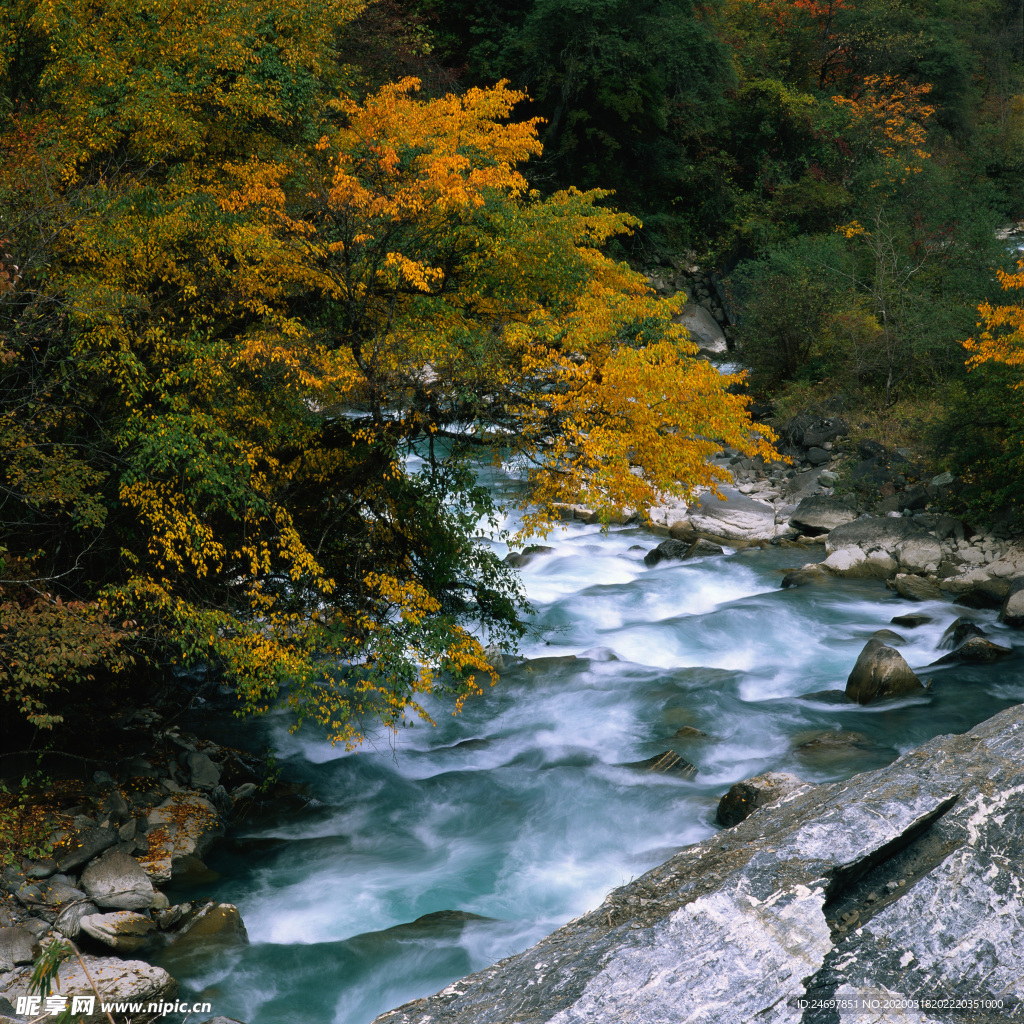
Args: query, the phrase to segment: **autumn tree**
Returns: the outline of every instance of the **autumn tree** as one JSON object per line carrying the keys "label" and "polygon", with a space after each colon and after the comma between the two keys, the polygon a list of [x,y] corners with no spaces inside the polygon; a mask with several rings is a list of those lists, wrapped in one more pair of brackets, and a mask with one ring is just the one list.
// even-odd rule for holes
{"label": "autumn tree", "polygon": [[[87,677],[144,680],[143,667],[213,664],[236,690],[243,711],[261,711],[280,697],[342,742],[356,742],[370,721],[396,725],[429,689],[450,689],[458,703],[493,677],[483,645],[515,646],[524,605],[516,577],[477,536],[497,510],[473,471],[478,454],[526,460],[533,488],[529,524],[543,530],[552,500],[585,500],[607,512],[627,505],[642,516],[655,500],[716,479],[704,458],[723,442],[767,455],[769,437],[752,430],[744,404],[671,323],[679,304],[655,301],[642,277],[602,255],[603,244],[637,224],[606,206],[604,192],[567,189],[544,199],[528,188],[519,166],[540,154],[537,123],[508,120],[522,95],[504,85],[423,102],[413,79],[385,87],[361,103],[349,98],[334,46],[350,7],[297,4],[283,15],[254,1],[163,0],[150,6],[32,5],[25,0],[3,81],[12,97],[11,67],[35,69],[4,118],[0,207],[8,271],[0,301],[2,579],[0,648],[3,695],[40,727],[60,717],[59,690]],[[67,608],[88,644],[86,663],[69,673]]]}

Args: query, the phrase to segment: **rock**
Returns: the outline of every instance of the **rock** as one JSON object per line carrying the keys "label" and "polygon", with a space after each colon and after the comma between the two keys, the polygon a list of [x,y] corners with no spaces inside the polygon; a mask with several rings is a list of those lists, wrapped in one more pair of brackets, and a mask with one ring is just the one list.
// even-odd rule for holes
{"label": "rock", "polygon": [[906,599],[916,601],[939,600],[943,597],[941,590],[934,584],[929,581],[918,576],[905,574],[896,574],[893,583],[898,594]]}
{"label": "rock", "polygon": [[977,624],[970,620],[959,616],[944,632],[938,644],[939,648],[946,648],[951,649],[957,647],[965,640],[973,636],[983,637],[987,635]]}
{"label": "rock", "polygon": [[82,874],[81,885],[88,896],[100,907],[130,911],[147,909],[151,906],[154,895],[153,884],[137,860],[115,850],[109,850],[100,857],[90,863]]}
{"label": "rock", "polygon": [[704,352],[712,354],[725,354],[727,350],[727,341],[722,328],[711,313],[698,303],[687,302],[680,313],[674,320],[686,328],[692,341]]}
{"label": "rock", "polygon": [[827,730],[797,744],[795,750],[803,756],[826,756],[831,757],[848,753],[851,748],[861,748],[870,746],[866,736],[858,732],[845,730]]}
{"label": "rock", "polygon": [[935,536],[941,541],[951,538],[958,540],[963,540],[965,535],[964,527],[962,522],[952,517],[945,515],[940,515],[937,520],[934,529]]}
{"label": "rock", "polygon": [[[610,893],[602,905],[569,923],[530,949],[377,1018],[376,1024],[573,1024],[629,1021],[633,1024],[788,1024],[795,1021],[877,1021],[936,1024],[940,1021],[1009,1021],[1018,1016],[1024,960],[1024,818],[1018,811],[1024,776],[1020,755],[1024,708],[1013,707],[962,736],[940,736],[884,768],[794,794],[770,813],[759,814],[686,849],[638,879]],[[1003,1001],[998,1011],[952,1015],[943,1011],[805,1012],[798,1000],[848,998],[934,999],[941,991],[943,999]]]}
{"label": "rock", "polygon": [[869,555],[858,547],[844,547],[832,552],[820,565],[835,575],[847,578],[878,579],[889,578],[895,574],[897,566],[895,561],[883,551],[872,551]]}
{"label": "rock", "polygon": [[819,447],[812,447],[807,452],[805,457],[810,464],[814,466],[822,465],[828,462],[830,458],[830,453]]}
{"label": "rock", "polygon": [[248,936],[238,908],[232,904],[211,902],[200,909],[176,933],[175,944],[181,943],[184,937],[188,935],[190,943],[199,940],[233,943],[248,943]]}
{"label": "rock", "polygon": [[45,904],[58,909],[69,903],[86,899],[86,893],[71,884],[65,875],[58,875],[51,878],[40,886]]}
{"label": "rock", "polygon": [[975,609],[1001,608],[1009,593],[1010,585],[1005,579],[988,577],[979,581],[968,589],[961,592],[954,600],[956,604]]}
{"label": "rock", "polygon": [[839,478],[835,473],[829,470],[822,470],[818,476],[818,481],[821,486],[830,488],[836,486]]}
{"label": "rock", "polygon": [[734,784],[718,803],[717,819],[724,827],[732,827],[749,816],[757,808],[775,803],[806,784],[800,779],[791,773],[768,772]]}
{"label": "rock", "polygon": [[206,754],[199,752],[187,752],[185,756],[190,775],[191,785],[198,789],[212,789],[219,784],[221,771]]}
{"label": "rock", "polygon": [[896,615],[889,621],[893,624],[902,626],[908,628],[917,628],[933,621],[932,617],[925,614],[918,613],[916,614]]}
{"label": "rock", "polygon": [[529,545],[520,552],[511,551],[503,560],[514,567],[519,568],[526,566],[539,557],[553,552],[554,548],[543,545]]}
{"label": "rock", "polygon": [[185,793],[169,798],[149,812],[147,838],[149,848],[146,854],[140,855],[137,859],[149,877],[158,882],[171,880],[175,861],[191,855],[201,857],[212,841],[223,832],[215,807],[208,800],[196,793]]}
{"label": "rock", "polygon": [[81,920],[86,916],[98,914],[99,910],[96,905],[86,900],[69,903],[63,908],[55,919],[54,928],[69,939],[76,940],[80,932]]}
{"label": "rock", "polygon": [[696,541],[689,542],[673,539],[664,541],[645,555],[644,562],[649,568],[667,560],[685,560],[693,557],[724,554],[722,547],[699,537]]}
{"label": "rock", "polygon": [[934,572],[942,561],[944,556],[942,547],[938,541],[927,535],[908,538],[897,547],[894,554],[904,571],[911,573]]}
{"label": "rock", "polygon": [[847,433],[849,428],[847,423],[843,418],[836,417],[819,419],[804,427],[800,441],[806,447],[819,447]]}
{"label": "rock", "polygon": [[106,828],[90,826],[74,835],[55,850],[58,865],[61,872],[68,872],[86,863],[105,850],[116,844],[117,836],[115,832]]}
{"label": "rock", "polygon": [[876,639],[880,641],[884,644],[906,644],[905,638],[894,631],[887,629],[881,629],[876,631],[872,635],[872,639]]}
{"label": "rock", "polygon": [[624,763],[622,767],[634,768],[661,774],[675,774],[687,776],[697,774],[698,768],[673,751],[666,751],[650,758],[635,762]]}
{"label": "rock", "polygon": [[931,499],[933,493],[926,485],[918,484],[906,489],[900,497],[900,502],[901,508],[913,511],[917,511],[925,508]]}
{"label": "rock", "polygon": [[58,866],[55,860],[51,858],[46,858],[41,860],[30,863],[25,870],[26,877],[35,880],[40,880],[48,878],[58,870]]}
{"label": "rock", "polygon": [[[709,493],[700,494],[696,504],[689,512],[686,522],[694,540],[698,535],[732,544],[736,542],[752,543],[771,539],[776,535],[775,508],[747,497],[730,487],[720,488],[727,500],[722,502]],[[684,539],[673,529],[672,534],[679,539]]]}
{"label": "rock", "polygon": [[828,554],[846,547],[859,547],[866,553],[876,550],[881,550],[891,553],[903,542],[913,537],[926,536],[925,532],[910,519],[902,517],[897,518],[883,517],[863,517],[852,522],[841,525],[829,532],[826,544],[826,550]]}
{"label": "rock", "polygon": [[103,813],[113,824],[123,822],[130,812],[128,803],[120,792],[115,789],[105,797],[100,806]]}
{"label": "rock", "polygon": [[678,739],[706,739],[708,734],[692,726],[682,726],[673,734],[673,738]]}
{"label": "rock", "polygon": [[833,574],[818,563],[808,563],[801,567],[790,571],[784,576],[781,584],[782,588],[796,587],[825,582],[832,579]]}
{"label": "rock", "polygon": [[878,699],[925,692],[925,688],[899,652],[873,638],[866,644],[847,680],[846,694],[861,705]]}
{"label": "rock", "polygon": [[954,482],[955,478],[952,473],[947,471],[933,477],[930,481],[930,486],[936,488],[950,485]]}
{"label": "rock", "polygon": [[811,536],[827,533],[839,526],[853,521],[857,518],[856,510],[847,503],[845,499],[819,495],[812,495],[802,499],[790,518],[790,524],[801,532]]}
{"label": "rock", "polygon": [[999,617],[1001,621],[1014,628],[1024,628],[1024,577],[1016,577],[1010,584],[1009,590],[1003,604]]}
{"label": "rock", "polygon": [[[148,1004],[172,998],[177,990],[177,983],[165,970],[137,960],[83,956],[88,978],[77,958],[73,958],[61,965],[56,987],[62,995],[93,995],[89,976],[105,1000],[113,1002],[136,1002]],[[95,1014],[76,1019],[77,1024],[106,1024],[106,1014],[100,1013],[98,1004]]]}
{"label": "rock", "polygon": [[0,971],[10,970],[18,965],[32,963],[37,942],[35,936],[23,927],[19,926],[0,928]]}
{"label": "rock", "polygon": [[970,636],[951,652],[932,664],[943,664],[959,662],[989,663],[1012,654],[1012,649],[998,645],[983,636]]}
{"label": "rock", "polygon": [[80,918],[79,925],[82,932],[122,953],[132,952],[145,944],[147,937],[155,928],[154,923],[143,915],[131,911],[123,910],[111,913],[89,915]]}

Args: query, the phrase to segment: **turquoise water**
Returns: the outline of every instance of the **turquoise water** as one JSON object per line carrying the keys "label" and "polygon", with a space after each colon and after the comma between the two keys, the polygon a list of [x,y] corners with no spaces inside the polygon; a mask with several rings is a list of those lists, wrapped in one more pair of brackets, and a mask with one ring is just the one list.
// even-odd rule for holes
{"label": "turquoise water", "polygon": [[[642,555],[662,539],[638,528],[600,529],[573,522],[547,541],[556,550],[522,570],[537,612],[521,665],[503,672],[499,684],[454,719],[442,705],[431,706],[437,723],[380,735],[355,754],[332,748],[312,732],[292,737],[282,716],[247,727],[250,744],[271,743],[287,779],[303,782],[314,799],[305,811],[269,825],[243,827],[208,859],[219,880],[184,895],[208,895],[240,906],[252,945],[163,961],[195,999],[211,999],[216,1012],[254,1024],[356,1024],[526,947],[569,919],[599,904],[606,893],[713,831],[716,801],[732,782],[767,769],[790,770],[813,782],[840,778],[882,765],[938,733],[960,732],[1024,697],[1024,662],[1016,655],[1000,665],[927,669],[944,628],[963,610],[943,601],[914,606],[890,594],[882,583],[848,581],[781,591],[782,572],[814,557],[792,550],[747,551],[646,569]],[[909,610],[933,615],[933,623],[903,633],[905,658],[934,685],[927,695],[863,708],[800,696],[841,687],[868,636]],[[700,768],[692,778],[657,776],[623,765],[672,749]],[[860,733],[858,745],[813,756],[795,749],[801,741],[836,728]],[[1020,637],[995,623],[995,613],[967,612],[1007,646]],[[454,910],[482,918],[444,917],[412,926],[417,917]],[[687,725],[707,737],[675,737]]]}

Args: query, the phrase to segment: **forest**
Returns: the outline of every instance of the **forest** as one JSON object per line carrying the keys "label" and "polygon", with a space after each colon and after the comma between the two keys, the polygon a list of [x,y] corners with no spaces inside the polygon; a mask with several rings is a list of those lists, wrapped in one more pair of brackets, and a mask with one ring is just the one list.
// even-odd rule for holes
{"label": "forest", "polygon": [[[494,679],[487,647],[514,651],[527,605],[514,569],[479,541],[480,522],[499,523],[499,511],[473,470],[484,459],[518,463],[528,478],[529,528],[543,534],[555,502],[587,501],[606,522],[718,480],[707,458],[724,445],[768,459],[787,417],[832,409],[958,479],[963,514],[1014,518],[1024,473],[1024,425],[1019,414],[1024,321],[1013,229],[1024,211],[1024,0],[459,0],[133,0],[3,0],[0,49],[0,691],[21,732],[51,734],[204,664],[235,690],[240,712],[261,713],[280,699],[340,743],[357,744],[369,723],[399,724],[427,691],[450,693],[454,707]],[[645,274],[697,265],[713,275],[743,373],[719,375],[675,323],[685,296],[657,298]]]}

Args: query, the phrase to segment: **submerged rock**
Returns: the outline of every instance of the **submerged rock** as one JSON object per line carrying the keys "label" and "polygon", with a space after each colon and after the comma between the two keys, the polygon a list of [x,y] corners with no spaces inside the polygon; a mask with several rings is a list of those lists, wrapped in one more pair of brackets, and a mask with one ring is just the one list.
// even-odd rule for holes
{"label": "submerged rock", "polygon": [[676,560],[680,561],[701,556],[725,554],[723,548],[706,539],[700,538],[690,542],[671,538],[664,541],[645,555],[644,562],[649,568],[667,560]]}
{"label": "submerged rock", "polygon": [[930,615],[917,613],[919,614],[896,615],[890,620],[891,624],[898,625],[908,628],[916,628],[934,621]]}
{"label": "submerged rock", "polygon": [[506,555],[504,561],[515,568],[520,568],[529,564],[533,561],[542,556],[553,552],[554,548],[543,545],[529,545],[520,552],[513,551]]}
{"label": "submerged rock", "polygon": [[717,809],[717,821],[725,827],[731,827],[745,819],[758,808],[775,803],[804,786],[804,782],[795,775],[789,773],[767,772],[760,775],[735,783],[721,799]]}
{"label": "submerged rock", "polygon": [[[860,1021],[863,1014],[806,1015],[798,1002],[804,999],[865,998],[1002,1000],[994,1014],[962,1017],[988,1021],[1016,1019],[1024,990],[1024,817],[1017,812],[1024,779],[1021,755],[1024,708],[1014,707],[961,736],[940,736],[882,769],[797,792],[767,814],[758,814],[683,851],[630,884],[612,891],[601,906],[566,925],[534,947],[377,1018],[377,1024],[620,1024],[713,1024]],[[954,1020],[950,1015],[913,1014],[914,1021]],[[911,1014],[871,1017],[896,1022]]]}
{"label": "submerged rock", "polygon": [[866,644],[847,680],[846,695],[861,704],[866,704],[874,700],[925,691],[924,686],[899,652],[876,639],[872,639]]}
{"label": "submerged rock", "polygon": [[935,665],[959,662],[990,663],[1013,654],[1012,649],[998,645],[983,636],[970,636],[952,651],[937,660]]}
{"label": "submerged rock", "polygon": [[982,637],[988,635],[978,625],[969,619],[959,616],[944,632],[938,646],[951,649],[957,647],[966,639],[973,636]]}
{"label": "submerged rock", "polygon": [[640,761],[624,763],[621,767],[626,767],[664,774],[692,775],[697,774],[698,768],[671,750],[665,752]]}

